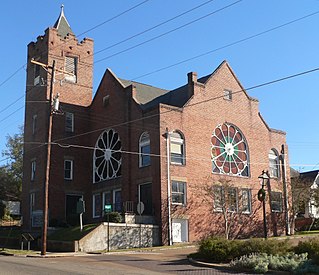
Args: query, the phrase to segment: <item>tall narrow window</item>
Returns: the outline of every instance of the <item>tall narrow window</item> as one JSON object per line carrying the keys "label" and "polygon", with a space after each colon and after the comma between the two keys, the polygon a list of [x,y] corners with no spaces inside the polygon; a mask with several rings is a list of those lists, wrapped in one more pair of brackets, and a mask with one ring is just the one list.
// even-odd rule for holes
{"label": "tall narrow window", "polygon": [[31,162],[31,181],[34,181],[35,180],[36,166],[36,161],[34,160],[32,161]]}
{"label": "tall narrow window", "polygon": [[242,198],[241,196],[242,210],[241,208],[242,213],[249,214],[251,213],[251,190],[249,189],[242,189]]}
{"label": "tall narrow window", "polygon": [[272,212],[282,212],[282,193],[280,192],[276,192],[272,191],[271,193],[270,191],[271,208]]}
{"label": "tall narrow window", "polygon": [[34,85],[36,85],[40,84],[40,65],[34,64]]}
{"label": "tall narrow window", "polygon": [[122,210],[122,202],[121,193],[121,189],[117,189],[119,190],[114,190],[113,193],[113,197],[114,211],[119,212],[123,211]]}
{"label": "tall narrow window", "polygon": [[66,56],[65,59],[65,70],[67,74],[65,74],[65,79],[70,82],[75,83],[77,80],[77,59],[76,57]]}
{"label": "tall narrow window", "polygon": [[74,131],[74,114],[69,112],[66,112],[65,115],[65,131],[69,133],[73,133]]}
{"label": "tall narrow window", "polygon": [[37,115],[36,114],[32,116],[32,134],[34,135],[36,131],[37,125]]}
{"label": "tall narrow window", "polygon": [[170,136],[170,151],[171,163],[174,164],[184,165],[185,163],[184,140],[183,136],[178,132],[173,132]]}
{"label": "tall narrow window", "polygon": [[149,166],[151,161],[150,154],[150,138],[148,133],[146,132],[142,134],[139,141],[139,167]]}
{"label": "tall narrow window", "polygon": [[238,208],[238,201],[237,190],[238,189],[230,187],[232,188],[228,188],[227,200],[228,210],[230,212],[237,212]]}
{"label": "tall narrow window", "polygon": [[93,194],[93,218],[96,218],[101,216],[101,194]]}
{"label": "tall narrow window", "polygon": [[32,213],[35,209],[35,193],[30,193],[30,213],[32,216]]}
{"label": "tall narrow window", "polygon": [[114,207],[113,207],[111,199],[111,193],[110,191],[108,192],[104,192],[103,195],[103,209],[105,212],[105,206],[107,205],[111,205],[112,209],[112,211]]}
{"label": "tall narrow window", "polygon": [[277,151],[275,149],[271,149],[269,152],[269,163],[270,173],[270,177],[275,178],[279,178],[279,159]]}
{"label": "tall narrow window", "polygon": [[222,211],[223,207],[223,200],[224,202],[223,195],[223,190],[222,186],[214,186],[213,188],[214,204],[214,210],[218,212]]}
{"label": "tall narrow window", "polygon": [[64,162],[64,179],[68,180],[72,180],[73,178],[73,160],[67,159],[65,159]]}
{"label": "tall narrow window", "polygon": [[185,205],[186,203],[186,183],[184,182],[178,181],[174,181],[173,179],[172,184],[172,203],[175,204],[180,204]]}

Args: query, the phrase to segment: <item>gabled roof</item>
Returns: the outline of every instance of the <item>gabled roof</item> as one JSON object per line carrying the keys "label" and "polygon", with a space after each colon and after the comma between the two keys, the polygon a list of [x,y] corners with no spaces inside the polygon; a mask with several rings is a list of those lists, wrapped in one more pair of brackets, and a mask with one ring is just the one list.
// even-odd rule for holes
{"label": "gabled roof", "polygon": [[166,90],[149,85],[132,81],[129,80],[119,79],[122,84],[123,84],[125,88],[131,85],[135,86],[136,90],[136,94],[135,98],[138,104],[143,105],[144,105],[161,96],[169,92],[170,91]]}
{"label": "gabled roof", "polygon": [[55,23],[53,27],[54,28],[58,30],[58,34],[64,38],[65,37],[69,34],[73,34],[73,33],[69,24],[64,14],[64,5],[62,5],[61,8],[60,16],[59,17]]}

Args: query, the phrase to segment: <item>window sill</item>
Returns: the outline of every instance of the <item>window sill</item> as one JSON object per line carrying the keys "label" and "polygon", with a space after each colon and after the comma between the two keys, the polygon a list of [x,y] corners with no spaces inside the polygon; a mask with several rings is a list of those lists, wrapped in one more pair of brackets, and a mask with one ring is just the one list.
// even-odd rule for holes
{"label": "window sill", "polygon": [[150,166],[152,165],[150,164],[146,165],[142,165],[144,166],[140,165],[139,168],[151,167]]}

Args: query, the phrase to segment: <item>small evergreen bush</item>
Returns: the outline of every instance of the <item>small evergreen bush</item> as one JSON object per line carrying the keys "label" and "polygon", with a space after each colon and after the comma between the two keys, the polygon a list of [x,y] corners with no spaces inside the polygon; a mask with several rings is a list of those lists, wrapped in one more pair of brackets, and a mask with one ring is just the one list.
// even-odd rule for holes
{"label": "small evergreen bush", "polygon": [[108,212],[110,213],[106,213],[105,216],[105,221],[113,222],[114,223],[118,223],[122,222],[122,217],[120,213],[118,212]]}

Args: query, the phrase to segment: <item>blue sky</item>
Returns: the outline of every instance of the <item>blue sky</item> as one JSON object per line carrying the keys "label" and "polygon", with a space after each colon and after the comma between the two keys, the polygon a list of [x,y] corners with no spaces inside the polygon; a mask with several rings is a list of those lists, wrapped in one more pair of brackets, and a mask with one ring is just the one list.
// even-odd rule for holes
{"label": "blue sky", "polygon": [[[94,74],[94,93],[106,68],[111,68],[116,75],[125,79],[131,79],[166,89],[172,89],[185,84],[188,72],[193,71],[197,72],[199,77],[211,73],[223,60],[227,60],[242,84],[246,89],[260,84],[310,70],[319,67],[319,39],[318,35],[319,15],[319,0],[267,0],[262,1],[250,0],[215,0],[159,27],[111,48],[110,46],[207,2],[207,0],[149,0],[132,10],[108,22],[109,19],[145,1],[143,0],[124,0],[92,1],[64,0],[63,2],[34,0],[27,3],[15,0],[2,2],[0,21],[2,28],[2,39],[0,55],[1,64],[0,69],[0,151],[4,150],[7,134],[12,135],[18,131],[18,126],[23,124],[24,114],[25,70],[27,44],[43,34],[47,27],[53,26],[60,13],[60,5],[64,3],[64,11],[74,33],[79,34],[96,27],[78,38],[89,37],[95,40],[95,52],[103,51],[95,55]],[[259,99],[260,112],[270,127],[283,130],[287,133],[290,165],[299,170],[305,171],[319,168],[319,129],[318,125],[319,71],[311,73],[248,91],[249,95]],[[139,78],[141,76],[183,61],[191,60],[153,74]],[[208,52],[212,52],[197,58],[191,58]],[[137,44],[141,45],[128,51]],[[251,39],[244,39],[261,34]],[[3,160],[0,165],[5,164]]]}

